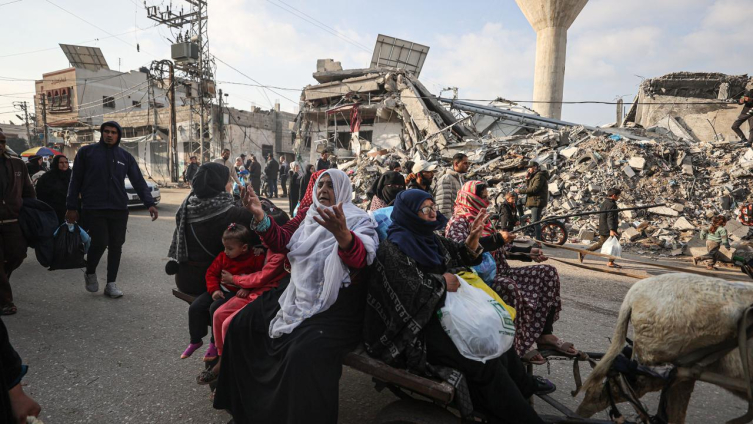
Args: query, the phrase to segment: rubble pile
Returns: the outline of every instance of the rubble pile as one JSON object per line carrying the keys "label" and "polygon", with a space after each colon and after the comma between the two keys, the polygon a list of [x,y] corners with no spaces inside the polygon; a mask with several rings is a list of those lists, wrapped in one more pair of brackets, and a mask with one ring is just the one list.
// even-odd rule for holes
{"label": "rubble pile", "polygon": [[[549,173],[549,204],[545,215],[563,215],[598,210],[607,189],[614,187],[622,189],[619,208],[656,204],[665,204],[646,210],[621,212],[621,231],[623,246],[635,252],[677,256],[681,254],[705,255],[705,244],[696,236],[701,229],[708,226],[712,216],[722,214],[730,220],[727,226],[732,242],[739,242],[747,237],[749,228],[736,221],[738,205],[746,201],[753,190],[753,149],[726,142],[708,142],[694,143],[670,138],[663,134],[641,129],[620,129],[620,135],[609,129],[597,130],[575,127],[558,130],[541,130],[531,134],[480,140],[452,146],[467,153],[474,164],[465,178],[487,181],[491,189],[492,197],[501,202],[504,193],[525,184],[526,165],[531,159],[539,162]],[[387,170],[387,164],[394,159],[404,163],[409,155],[398,149],[367,152],[351,162],[341,164],[341,169],[351,170],[357,203],[367,202],[366,191],[377,176]],[[567,219],[571,241],[589,242],[597,237],[598,215]],[[443,159],[440,164],[444,170],[451,166],[449,160]],[[723,251],[731,260],[735,251]]]}

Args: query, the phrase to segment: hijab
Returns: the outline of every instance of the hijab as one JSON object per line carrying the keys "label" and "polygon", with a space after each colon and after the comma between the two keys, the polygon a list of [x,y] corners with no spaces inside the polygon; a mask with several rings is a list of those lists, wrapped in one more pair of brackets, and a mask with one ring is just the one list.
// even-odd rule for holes
{"label": "hijab", "polygon": [[[303,178],[304,176],[304,172],[300,164],[296,161],[295,161],[290,164],[290,170],[297,174],[300,177],[298,178]],[[294,171],[294,170],[297,165],[298,167],[298,171]]]}
{"label": "hijab", "polygon": [[[401,174],[395,171],[389,171],[380,177],[377,183],[376,189],[374,194],[386,204],[389,205],[393,202],[398,194],[406,189],[405,181]],[[387,187],[391,185],[396,187]]]}
{"label": "hijab", "polygon": [[[478,186],[486,184],[483,181],[467,181],[458,193],[455,202],[454,216],[467,218],[472,223],[480,212],[480,210],[489,206],[490,202],[482,198],[476,194]],[[495,232],[491,222],[487,221],[482,232],[482,236],[489,236],[494,234]]]}
{"label": "hijab", "polygon": [[[350,274],[348,268],[339,257],[339,245],[333,234],[314,220],[314,217],[320,218],[318,207],[331,209],[320,204],[316,195],[318,185],[314,182],[313,196],[313,205],[287,245],[289,252],[287,256],[291,266],[291,280],[279,301],[281,308],[270,323],[269,332],[270,337],[275,338],[290,333],[306,319],[328,309],[336,302],[340,288],[350,284]],[[330,169],[323,171],[316,180],[311,180],[317,182],[325,173],[331,177],[335,195],[334,204],[342,203],[347,226],[363,244],[366,251],[366,263],[371,264],[375,257],[378,244],[376,225],[367,213],[352,203],[352,186],[347,174],[340,170]]]}
{"label": "hijab", "polygon": [[444,227],[447,222],[447,218],[437,210],[437,221],[427,221],[418,216],[419,209],[425,200],[432,199],[431,194],[419,189],[411,189],[400,192],[395,199],[391,216],[392,222],[387,231],[389,241],[397,245],[400,250],[420,264],[427,267],[438,266],[444,263],[444,258],[440,251],[438,238],[434,232]]}
{"label": "hijab", "polygon": [[225,192],[225,188],[230,177],[229,169],[220,163],[210,162],[201,165],[198,170],[192,182],[192,191],[199,199],[204,199],[213,197],[220,193]]}
{"label": "hijab", "polygon": [[51,163],[50,174],[55,175],[62,179],[69,179],[72,174],[72,170],[70,167],[65,171],[61,171],[59,168],[59,163],[62,158],[68,158],[64,155],[55,155]]}

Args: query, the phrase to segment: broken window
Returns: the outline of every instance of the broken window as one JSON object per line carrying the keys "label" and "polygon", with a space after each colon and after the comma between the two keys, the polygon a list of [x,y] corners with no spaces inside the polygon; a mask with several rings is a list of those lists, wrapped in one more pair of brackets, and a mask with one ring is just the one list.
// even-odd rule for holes
{"label": "broken window", "polygon": [[141,108],[141,102],[139,101],[134,100],[133,102],[132,100],[132,107],[137,108]]}
{"label": "broken window", "polygon": [[115,101],[114,97],[108,96],[103,96],[103,107],[108,108],[115,108]]}

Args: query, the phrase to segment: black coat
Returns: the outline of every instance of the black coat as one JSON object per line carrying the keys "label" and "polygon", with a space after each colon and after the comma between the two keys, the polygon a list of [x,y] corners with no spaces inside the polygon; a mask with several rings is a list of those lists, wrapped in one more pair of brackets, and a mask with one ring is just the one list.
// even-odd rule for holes
{"label": "black coat", "polygon": [[37,181],[36,186],[37,198],[51,206],[57,214],[59,223],[63,222],[67,208],[66,203],[68,188],[70,181],[72,172],[70,169],[64,172],[52,170],[42,175]]}
{"label": "black coat", "polygon": [[514,230],[516,224],[519,220],[516,205],[512,205],[505,201],[502,205],[500,213],[500,225],[503,230],[510,231]]}
{"label": "black coat", "polygon": [[288,193],[290,213],[291,217],[296,206],[302,196],[301,195],[302,190],[301,185],[303,178],[297,172],[290,171],[288,175],[289,176],[288,185],[289,183]]}
{"label": "black coat", "polygon": [[321,158],[317,161],[316,170],[316,171],[330,169],[331,165],[331,163],[327,160],[323,160],[325,159]]}
{"label": "black coat", "polygon": [[268,179],[269,180],[275,180],[278,178],[278,174],[280,169],[279,164],[275,159],[269,159],[265,167],[264,172]]}
{"label": "black coat", "polygon": [[307,173],[306,173],[302,179],[301,182],[300,188],[300,192],[298,197],[299,201],[303,200],[311,178],[313,174]]}
{"label": "black coat", "polygon": [[260,179],[261,177],[262,169],[261,171],[261,166],[259,162],[252,162],[249,169],[249,177],[252,179]]}
{"label": "black coat", "polygon": [[[619,224],[618,216],[619,212],[611,212],[607,213],[599,214],[599,236],[609,236],[611,231],[617,232]],[[604,211],[618,209],[616,201],[608,198],[601,205],[600,211]]]}
{"label": "black coat", "polygon": [[186,181],[190,183],[193,179],[193,178],[196,174],[199,168],[199,167],[198,163],[189,163],[185,171],[185,175]]}
{"label": "black coat", "polygon": [[[249,227],[253,216],[247,209],[235,205],[221,216],[190,225],[194,228],[186,228],[186,245],[188,252],[188,261],[179,264],[179,270],[175,277],[178,289],[183,292],[194,295],[199,295],[206,292],[205,274],[214,259],[224,248],[222,241],[222,236],[230,223],[237,223]],[[256,233],[252,232],[253,241],[250,245],[258,245],[260,242]]]}

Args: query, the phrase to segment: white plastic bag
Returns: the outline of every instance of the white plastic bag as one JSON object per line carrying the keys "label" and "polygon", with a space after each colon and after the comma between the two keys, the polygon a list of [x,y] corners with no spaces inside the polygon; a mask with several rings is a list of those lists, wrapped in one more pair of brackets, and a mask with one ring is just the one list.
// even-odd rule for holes
{"label": "white plastic bag", "polygon": [[505,308],[480,289],[472,286],[458,276],[460,286],[456,292],[448,292],[446,297],[445,304],[438,312],[441,325],[453,341],[461,354],[466,358],[484,363],[488,360],[499,357],[512,346],[515,335],[515,329],[512,318]]}
{"label": "white plastic bag", "polygon": [[617,257],[621,257],[622,248],[618,238],[614,236],[610,236],[608,240],[604,243],[602,247],[601,252],[603,254],[609,255]]}

